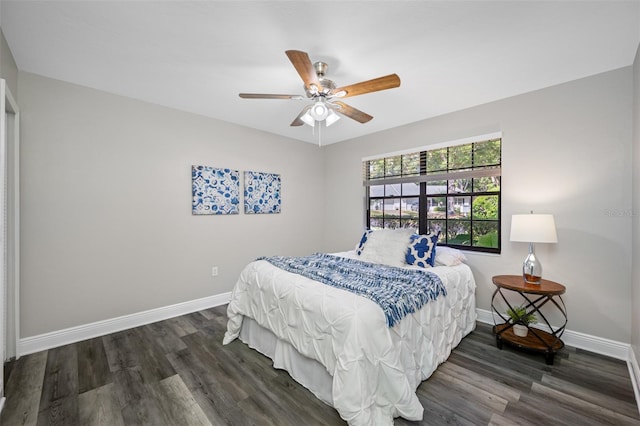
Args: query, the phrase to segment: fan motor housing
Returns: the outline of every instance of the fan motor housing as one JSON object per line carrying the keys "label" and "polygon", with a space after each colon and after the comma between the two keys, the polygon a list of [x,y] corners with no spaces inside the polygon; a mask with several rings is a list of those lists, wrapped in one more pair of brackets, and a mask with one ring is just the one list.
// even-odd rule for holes
{"label": "fan motor housing", "polygon": [[331,90],[335,89],[336,87],[335,83],[332,80],[325,78],[326,73],[328,69],[328,64],[324,62],[318,61],[313,64],[316,74],[321,85],[324,90],[315,94],[311,92],[305,87],[305,92],[308,98],[314,98],[320,96],[324,96]]}

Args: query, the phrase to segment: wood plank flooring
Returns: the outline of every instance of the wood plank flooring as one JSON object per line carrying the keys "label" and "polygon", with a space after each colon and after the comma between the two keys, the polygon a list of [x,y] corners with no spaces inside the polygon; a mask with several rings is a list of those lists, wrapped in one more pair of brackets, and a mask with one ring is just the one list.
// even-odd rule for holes
{"label": "wood plank flooring", "polygon": [[[344,425],[336,411],[321,402],[281,370],[273,369],[271,361],[237,340],[225,347],[221,344],[226,325],[226,305],[22,357],[7,367],[6,404],[0,420],[2,426],[38,425]],[[566,346],[557,354],[554,366],[545,365],[543,356],[516,351],[506,346],[498,351],[489,325],[478,324],[477,330],[464,339],[451,356],[416,392],[425,409],[423,422],[412,422],[396,418],[396,425],[618,425],[640,425],[640,419],[626,363]]]}

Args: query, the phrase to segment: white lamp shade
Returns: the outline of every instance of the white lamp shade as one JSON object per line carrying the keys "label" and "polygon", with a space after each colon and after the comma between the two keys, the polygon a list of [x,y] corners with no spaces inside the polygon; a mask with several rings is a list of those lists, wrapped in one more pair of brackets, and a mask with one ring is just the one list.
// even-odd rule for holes
{"label": "white lamp shade", "polygon": [[309,111],[310,115],[317,121],[322,121],[326,119],[329,114],[329,110],[328,108],[323,101],[317,101],[311,108]]}
{"label": "white lamp shade", "polygon": [[340,119],[340,116],[332,110],[330,109],[327,117],[325,121],[327,127],[330,126],[336,122]]}
{"label": "white lamp shade", "polygon": [[518,214],[512,216],[510,237],[510,241],[519,242],[546,243],[557,243],[557,237],[555,224],[553,215],[549,214]]}
{"label": "white lamp shade", "polygon": [[315,125],[315,120],[307,110],[305,113],[305,114],[300,117],[301,120],[308,125],[312,127],[316,126]]}

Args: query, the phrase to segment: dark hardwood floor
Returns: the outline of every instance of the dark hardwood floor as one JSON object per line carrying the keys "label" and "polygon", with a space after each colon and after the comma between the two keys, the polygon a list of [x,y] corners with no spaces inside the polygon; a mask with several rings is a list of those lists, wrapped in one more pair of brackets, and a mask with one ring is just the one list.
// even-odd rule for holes
{"label": "dark hardwood floor", "polygon": [[[2,425],[304,425],[345,425],[335,410],[318,400],[283,371],[273,369],[270,360],[238,341],[226,346],[221,344],[226,325],[226,305],[195,313],[22,357],[7,368],[6,405],[0,419]],[[396,425],[433,425],[450,424],[473,425],[640,425],[640,418],[626,363],[566,346],[557,354],[554,366],[545,365],[543,356],[518,352],[507,347],[498,351],[489,325],[478,324],[477,330],[464,339],[451,356],[417,391],[425,410],[423,422],[410,422],[396,418]]]}

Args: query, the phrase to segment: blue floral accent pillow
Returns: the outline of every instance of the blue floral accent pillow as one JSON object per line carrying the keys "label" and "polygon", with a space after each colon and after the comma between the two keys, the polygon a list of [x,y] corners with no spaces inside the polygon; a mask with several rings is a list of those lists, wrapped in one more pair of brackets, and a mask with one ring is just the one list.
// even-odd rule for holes
{"label": "blue floral accent pillow", "polygon": [[425,235],[419,235],[415,234],[410,236],[410,242],[407,251],[405,260],[407,264],[419,266],[425,268],[434,265],[436,254],[436,245],[440,232],[436,234],[432,233]]}
{"label": "blue floral accent pillow", "polygon": [[361,255],[367,241],[368,237],[373,231],[372,230],[368,230],[363,233],[361,240],[356,248],[356,253],[359,257]]}

